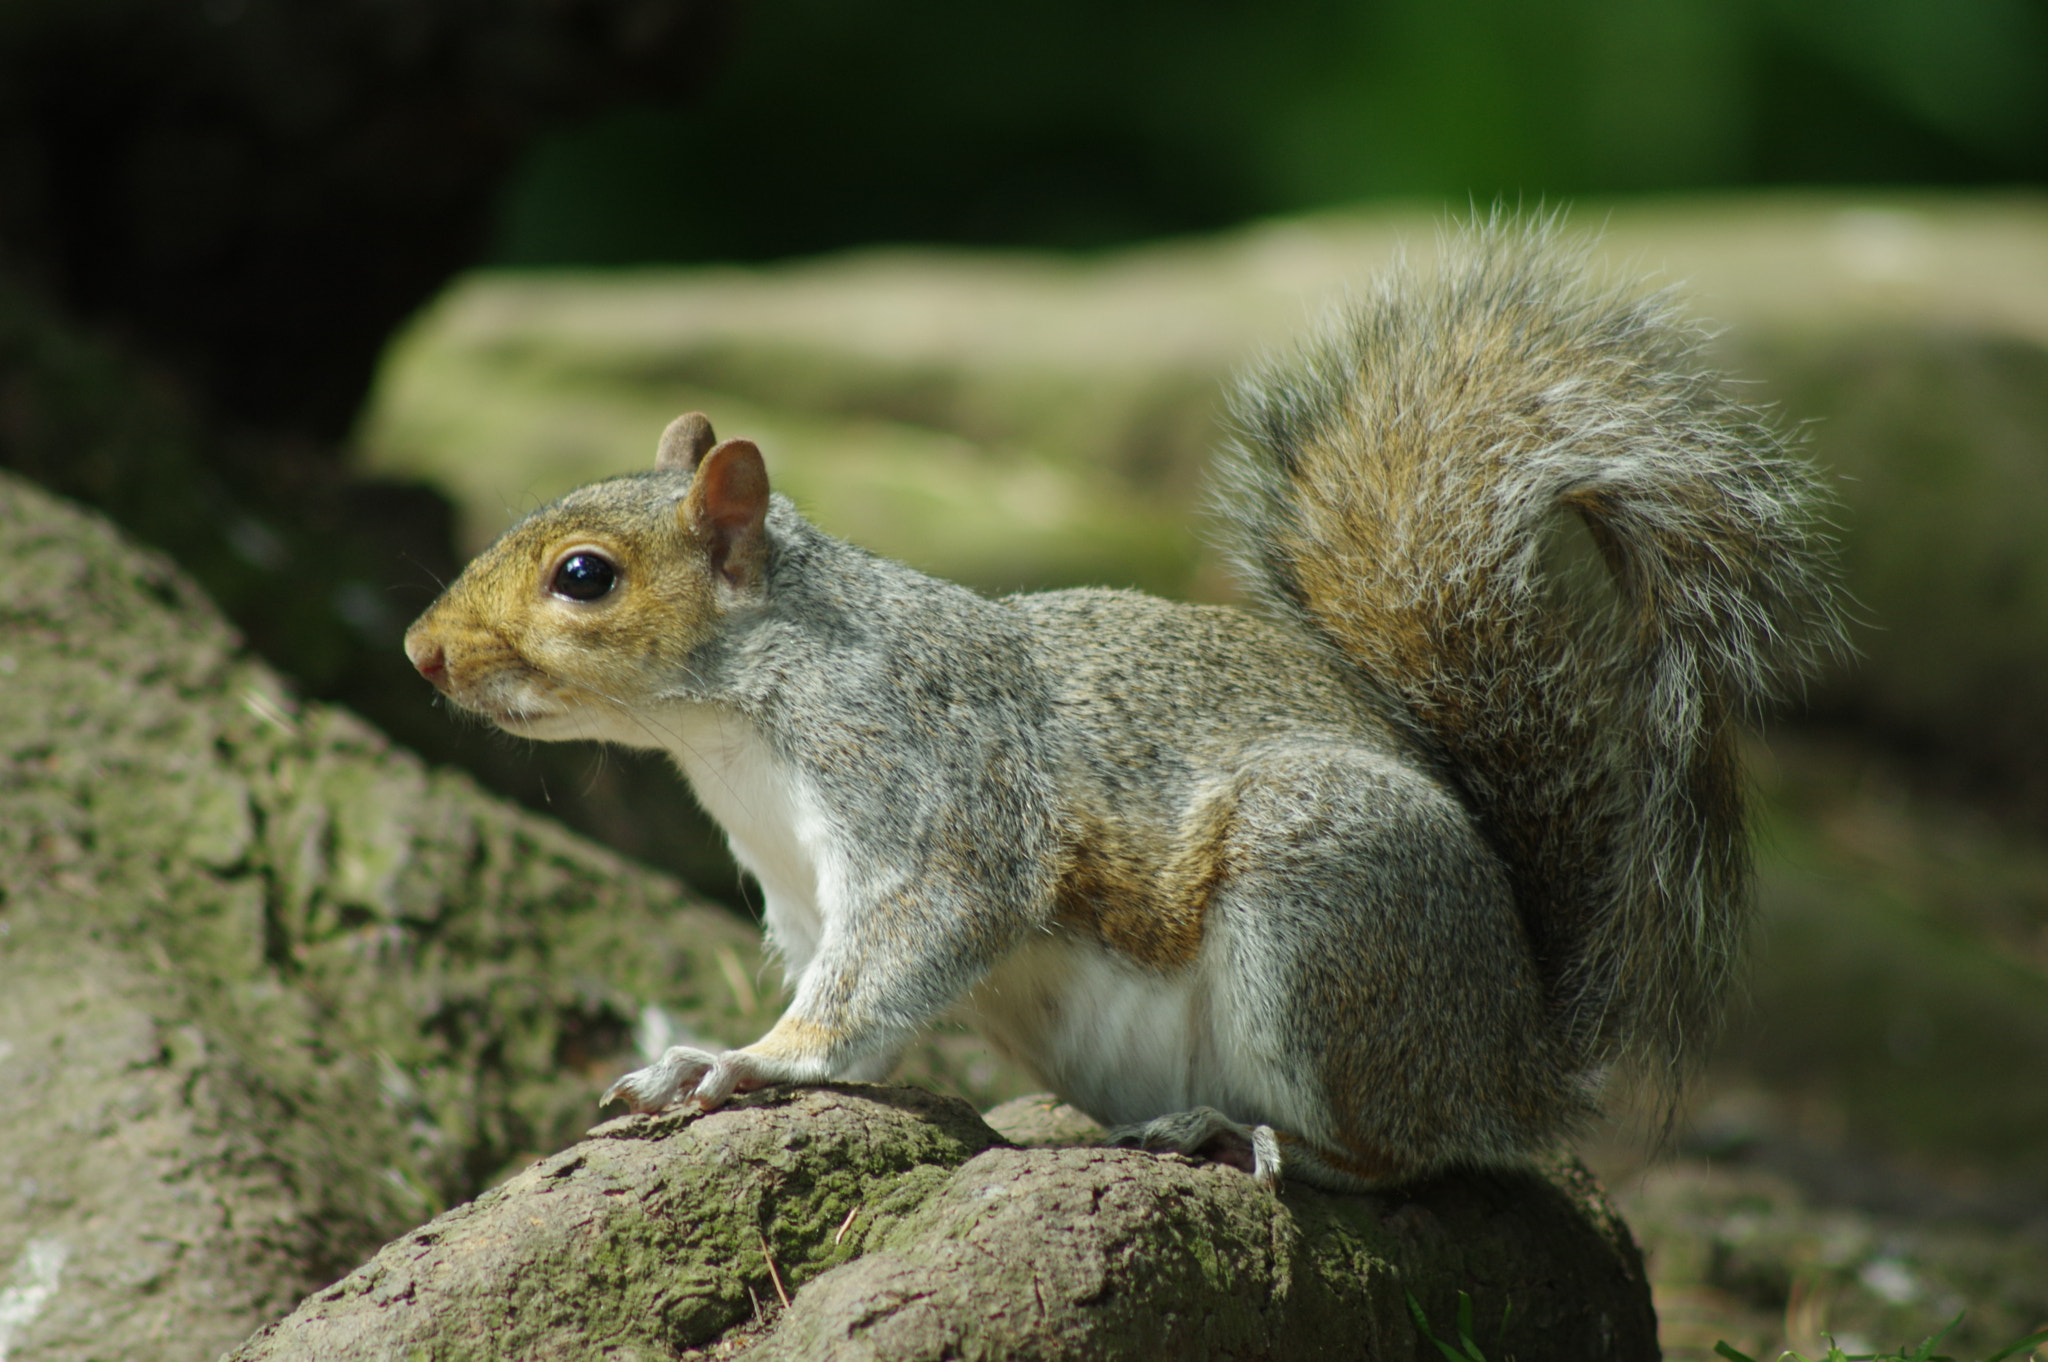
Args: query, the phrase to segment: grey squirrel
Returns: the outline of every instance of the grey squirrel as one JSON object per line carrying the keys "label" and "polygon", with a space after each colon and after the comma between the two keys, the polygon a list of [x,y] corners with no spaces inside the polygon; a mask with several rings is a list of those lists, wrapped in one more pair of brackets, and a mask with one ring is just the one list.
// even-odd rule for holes
{"label": "grey squirrel", "polygon": [[[759,1042],[725,1053],[676,1046],[608,1091],[641,1112],[775,1084],[884,1077],[920,1027],[957,1014],[1126,1144],[1202,1155],[1343,1190],[1385,1185],[1456,1164],[1500,1165],[1555,1146],[1589,1118],[1605,1071],[1628,1057],[1680,1076],[1714,1027],[1741,953],[1751,890],[1736,726],[1841,645],[1818,476],[1697,360],[1700,336],[1660,295],[1602,284],[1552,220],[1494,219],[1457,237],[1432,283],[1399,268],[1299,349],[1241,383],[1215,500],[1263,614],[1092,588],[988,599],[826,536],[770,489],[760,450],[685,415],[663,434],[654,470],[585,487],[533,513],[474,561],[408,632],[408,656],[451,702],[530,739],[606,741],[670,752],[764,894],[766,930],[795,987],[787,1012]],[[1553,545],[1575,520],[1605,566],[1591,595],[1560,587]]]}

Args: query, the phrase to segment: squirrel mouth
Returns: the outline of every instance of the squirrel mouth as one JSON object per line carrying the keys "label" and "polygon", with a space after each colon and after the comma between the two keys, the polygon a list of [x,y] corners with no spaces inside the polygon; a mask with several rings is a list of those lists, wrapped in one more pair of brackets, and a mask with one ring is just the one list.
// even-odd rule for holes
{"label": "squirrel mouth", "polygon": [[502,727],[523,727],[544,721],[555,716],[549,713],[524,710],[490,710],[484,712],[491,721]]}
{"label": "squirrel mouth", "polygon": [[549,712],[525,708],[515,708],[485,703],[478,703],[473,700],[461,706],[477,717],[502,728],[517,729],[533,725],[555,716]]}

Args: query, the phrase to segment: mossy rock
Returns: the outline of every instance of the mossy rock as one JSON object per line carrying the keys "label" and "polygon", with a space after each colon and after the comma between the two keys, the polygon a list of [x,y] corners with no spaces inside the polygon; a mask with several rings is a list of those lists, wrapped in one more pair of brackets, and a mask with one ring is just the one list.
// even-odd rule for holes
{"label": "mossy rock", "polygon": [[232,1362],[391,1357],[600,1359],[697,1357],[959,1359],[1147,1357],[1409,1359],[1434,1356],[1407,1306],[1412,1296],[1445,1338],[1454,1335],[1459,1290],[1470,1291],[1487,1354],[1627,1360],[1655,1358],[1655,1328],[1636,1247],[1586,1173],[1569,1163],[1538,1171],[1448,1177],[1378,1196],[1335,1196],[1291,1185],[1275,1194],[1234,1169],[1121,1149],[1009,1147],[964,1104],[912,1090],[832,1085],[746,1096],[718,1113],[625,1118],[401,1240],[232,1355]]}
{"label": "mossy rock", "polygon": [[586,1129],[606,1080],[632,1063],[631,1037],[643,1018],[733,1044],[765,1024],[768,1003],[747,985],[762,966],[754,933],[724,912],[696,905],[682,887],[486,796],[462,775],[432,771],[344,711],[297,703],[275,673],[252,659],[182,573],[77,510],[11,478],[0,478],[0,670],[10,694],[0,720],[0,1122],[0,1262],[47,1285],[33,1317],[6,1320],[11,1355],[38,1358],[212,1356],[389,1237]]}

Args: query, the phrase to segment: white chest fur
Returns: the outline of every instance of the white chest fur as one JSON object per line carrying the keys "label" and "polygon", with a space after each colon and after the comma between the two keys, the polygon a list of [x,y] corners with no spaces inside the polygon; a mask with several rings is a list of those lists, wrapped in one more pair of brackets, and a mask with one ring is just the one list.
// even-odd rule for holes
{"label": "white chest fur", "polygon": [[707,812],[724,828],[734,858],[761,883],[768,935],[792,983],[815,954],[823,928],[831,858],[829,823],[795,771],[777,758],[753,726],[727,710],[712,706],[690,706],[676,717],[668,747]]}

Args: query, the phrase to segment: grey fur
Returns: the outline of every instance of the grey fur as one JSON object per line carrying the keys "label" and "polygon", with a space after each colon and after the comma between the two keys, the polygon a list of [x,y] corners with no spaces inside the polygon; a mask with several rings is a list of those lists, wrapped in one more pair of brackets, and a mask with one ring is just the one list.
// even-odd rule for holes
{"label": "grey fur", "polygon": [[[770,928],[797,983],[784,1021],[757,1045],[719,1055],[679,1047],[613,1089],[643,1110],[689,1095],[712,1106],[740,1087],[878,1072],[913,1032],[955,1006],[1075,1104],[1150,1148],[1229,1142],[1257,1166],[1340,1187],[1372,1186],[1454,1163],[1508,1162],[1550,1145],[1585,1120],[1604,1066],[1636,1050],[1676,1075],[1713,1024],[1742,947],[1749,863],[1728,726],[1778,693],[1840,639],[1815,475],[1695,362],[1696,338],[1659,299],[1597,286],[1547,222],[1494,221],[1457,243],[1437,284],[1400,272],[1291,358],[1246,382],[1218,506],[1270,618],[1102,590],[986,600],[829,538],[774,497],[759,533],[726,556],[691,525],[694,457],[716,463],[708,422],[677,426],[657,472],[585,488],[508,533],[414,628],[407,647],[450,696],[537,737],[591,736],[670,749],[765,883]],[[1545,573],[1550,524],[1562,507],[1583,516],[1613,575],[1584,610]],[[619,557],[619,598],[570,605],[535,590],[557,555],[588,539]]]}

